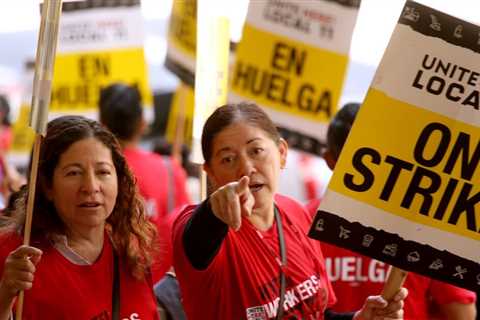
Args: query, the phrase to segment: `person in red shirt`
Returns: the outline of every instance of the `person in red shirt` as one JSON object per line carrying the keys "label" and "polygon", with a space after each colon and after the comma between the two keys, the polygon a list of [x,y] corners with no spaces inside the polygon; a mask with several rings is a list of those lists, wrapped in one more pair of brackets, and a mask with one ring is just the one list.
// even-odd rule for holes
{"label": "person in red shirt", "polygon": [[240,319],[254,320],[271,319],[400,319],[402,315],[402,304],[407,292],[402,288],[392,302],[388,303],[379,296],[368,297],[360,310],[354,313],[335,314],[328,308],[336,301],[325,273],[325,267],[318,241],[307,238],[307,232],[312,220],[302,206],[292,199],[276,194],[280,171],[285,164],[288,146],[264,111],[254,104],[241,103],[218,107],[206,121],[201,138],[203,156],[205,160],[204,167],[215,191],[199,205],[186,208],[175,221],[173,229],[174,263],[181,289],[185,311],[189,320]]}
{"label": "person in red shirt", "polygon": [[[367,296],[381,291],[385,281],[389,266],[384,263],[351,251],[322,242],[322,248],[326,261],[326,269],[336,295],[345,298],[338,301],[331,309],[339,312],[357,308],[362,305],[364,300]],[[475,293],[435,280],[413,273],[409,273],[404,285],[409,291],[409,295],[405,302],[404,312],[406,319],[417,320],[433,320],[437,319],[462,320],[475,320]],[[334,168],[360,106],[357,102],[345,105],[335,116],[330,123],[327,133],[327,148],[324,157],[330,169]],[[320,199],[315,199],[307,204],[307,209],[313,217],[320,204]]]}
{"label": "person in red shirt", "polygon": [[48,125],[46,135],[41,145],[31,233],[31,246],[21,245],[24,229],[26,202],[30,200],[27,187],[21,190],[9,215],[0,217],[0,320],[8,319],[19,291],[24,291],[23,319],[31,320],[40,319],[158,319],[155,299],[149,270],[153,256],[156,231],[154,225],[148,221],[131,173],[121,152],[120,146],[114,136],[99,123],[79,116],[64,116],[51,121]]}
{"label": "person in red shirt", "polygon": [[186,175],[182,167],[172,157],[160,155],[140,148],[139,144],[146,127],[146,123],[143,117],[143,111],[140,94],[137,88],[120,83],[114,83],[101,90],[99,101],[99,119],[118,139],[122,147],[124,155],[135,177],[141,195],[143,196],[149,217],[157,226],[159,238],[160,253],[152,270],[154,283],[158,281],[172,265],[171,240],[171,220],[167,216],[176,208],[190,203],[186,188]]}

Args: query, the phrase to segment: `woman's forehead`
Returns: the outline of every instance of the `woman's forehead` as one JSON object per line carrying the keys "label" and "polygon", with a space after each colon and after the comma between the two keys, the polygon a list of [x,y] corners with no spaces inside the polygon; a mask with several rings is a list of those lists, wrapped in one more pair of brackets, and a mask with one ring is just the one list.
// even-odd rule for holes
{"label": "woman's forehead", "polygon": [[107,147],[102,141],[95,137],[86,137],[78,140],[72,143],[60,156],[59,163],[67,161],[71,161],[72,159],[95,158],[100,158],[113,162],[112,154],[110,148]]}
{"label": "woman's forehead", "polygon": [[266,132],[262,129],[255,126],[250,125],[243,122],[238,122],[240,123],[235,123],[228,126],[218,133],[213,140],[213,148],[214,152],[227,146],[235,147],[249,144],[256,141],[262,141],[269,140],[273,141]]}

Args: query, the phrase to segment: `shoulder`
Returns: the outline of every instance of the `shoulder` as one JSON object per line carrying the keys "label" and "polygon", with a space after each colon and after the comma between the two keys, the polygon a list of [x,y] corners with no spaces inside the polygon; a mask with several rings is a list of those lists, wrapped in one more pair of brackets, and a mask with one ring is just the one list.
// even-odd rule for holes
{"label": "shoulder", "polygon": [[198,206],[199,205],[188,205],[183,208],[176,216],[173,221],[172,226],[172,231],[174,238],[178,233],[182,233],[185,225],[188,221],[189,219],[192,215],[194,211]]}
{"label": "shoulder", "polygon": [[283,209],[286,210],[292,209],[293,210],[300,209],[304,210],[303,206],[297,201],[287,196],[279,194],[275,194],[275,196],[274,200],[277,205],[278,206]]}
{"label": "shoulder", "polygon": [[464,304],[468,304],[476,302],[476,295],[474,292],[440,281],[432,279],[430,283],[430,291],[432,295],[433,300],[439,304],[459,303]]}
{"label": "shoulder", "polygon": [[275,194],[275,203],[279,209],[285,213],[295,224],[301,224],[307,226],[312,222],[312,218],[307,211],[303,205],[297,201],[289,197],[279,194]]}

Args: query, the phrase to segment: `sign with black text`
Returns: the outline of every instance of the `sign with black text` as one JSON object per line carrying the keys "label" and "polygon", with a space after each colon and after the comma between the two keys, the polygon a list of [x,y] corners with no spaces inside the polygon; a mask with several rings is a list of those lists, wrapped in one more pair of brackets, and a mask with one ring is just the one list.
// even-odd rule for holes
{"label": "sign with black text", "polygon": [[263,107],[277,125],[291,147],[300,149],[315,154],[321,154],[329,121],[337,109],[348,62],[348,55],[352,34],[360,4],[360,0],[344,1],[283,1],[270,0],[266,1],[251,1],[241,40],[237,47],[235,63],[231,74],[229,100],[233,102],[249,100]]}
{"label": "sign with black text", "polygon": [[52,86],[51,106],[50,110],[52,114],[88,114],[92,117],[96,117],[99,94],[101,88],[114,82],[123,82],[137,87],[142,95],[143,105],[152,106],[152,97],[148,82],[147,67],[144,55],[143,42],[143,20],[139,0],[100,2],[92,0],[87,1],[64,3],[59,35],[59,40]]}
{"label": "sign with black text", "polygon": [[310,232],[311,237],[353,250],[401,268],[454,284],[478,292],[480,288],[480,69],[480,27],[411,1],[407,1],[362,107],[352,128]]}

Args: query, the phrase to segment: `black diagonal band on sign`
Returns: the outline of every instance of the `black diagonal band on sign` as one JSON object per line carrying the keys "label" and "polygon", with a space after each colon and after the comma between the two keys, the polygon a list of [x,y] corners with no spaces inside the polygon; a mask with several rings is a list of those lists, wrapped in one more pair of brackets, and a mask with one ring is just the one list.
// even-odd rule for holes
{"label": "black diagonal band on sign", "polygon": [[[324,211],[318,211],[309,232],[309,237],[357,252],[403,269],[417,273],[477,292],[480,291],[480,264],[453,254],[445,250],[439,250],[427,245],[404,239],[395,234],[365,226],[357,222],[350,222],[335,214]],[[444,241],[450,241],[447,237]]]}
{"label": "black diagonal band on sign", "polygon": [[81,1],[71,2],[66,2],[62,3],[62,12],[67,12],[78,11],[95,8],[108,8],[121,7],[140,6],[140,0],[85,0]]}
{"label": "black diagonal band on sign", "polygon": [[348,7],[357,8],[361,7],[360,6],[361,0],[324,0],[328,2],[333,2],[340,5]]}
{"label": "black diagonal band on sign", "polygon": [[189,70],[175,61],[170,57],[169,58],[168,54],[165,60],[165,67],[180,78],[181,81],[193,88],[195,84],[195,75]]}
{"label": "black diagonal band on sign", "polygon": [[293,130],[278,126],[276,126],[281,136],[288,142],[289,148],[301,150],[305,152],[320,156],[322,156],[324,150],[326,146],[326,144],[315,137],[306,135]]}
{"label": "black diagonal band on sign", "polygon": [[407,1],[398,22],[402,24],[410,26],[413,30],[426,36],[439,38],[451,44],[469,49],[480,54],[480,27],[449,15],[412,1]]}

